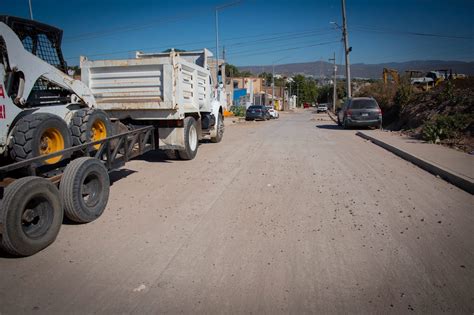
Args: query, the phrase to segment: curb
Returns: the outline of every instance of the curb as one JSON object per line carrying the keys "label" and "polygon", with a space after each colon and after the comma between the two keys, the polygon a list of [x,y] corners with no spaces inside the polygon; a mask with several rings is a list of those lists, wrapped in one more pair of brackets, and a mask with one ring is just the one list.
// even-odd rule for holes
{"label": "curb", "polygon": [[332,120],[336,123],[337,123],[337,119],[336,119],[334,115],[333,117],[332,111],[331,113],[328,109],[327,113],[328,115],[331,119]]}
{"label": "curb", "polygon": [[440,177],[461,189],[471,194],[474,194],[474,182],[466,178],[432,163],[418,157],[395,147],[359,131],[355,134],[360,137],[370,141],[375,144],[410,162],[434,175],[436,175]]}

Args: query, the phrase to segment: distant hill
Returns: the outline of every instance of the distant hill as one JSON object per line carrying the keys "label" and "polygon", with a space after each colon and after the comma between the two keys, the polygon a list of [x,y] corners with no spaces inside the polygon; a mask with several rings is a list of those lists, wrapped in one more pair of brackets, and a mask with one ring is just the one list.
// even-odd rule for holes
{"label": "distant hill", "polygon": [[[416,70],[427,71],[439,69],[452,69],[454,73],[462,73],[470,76],[474,76],[474,62],[451,61],[431,60],[383,63],[379,64],[365,64],[361,63],[351,64],[351,76],[353,77],[377,79],[382,77],[383,68],[391,68],[403,73],[407,70]],[[275,66],[275,73],[289,76],[297,74],[311,75],[316,77],[332,75],[332,64],[324,61],[317,61],[313,62],[285,64]],[[237,67],[241,71],[249,71],[255,74],[272,71],[272,65],[266,65],[262,66],[247,66]],[[345,65],[338,65],[338,75],[345,75]]]}

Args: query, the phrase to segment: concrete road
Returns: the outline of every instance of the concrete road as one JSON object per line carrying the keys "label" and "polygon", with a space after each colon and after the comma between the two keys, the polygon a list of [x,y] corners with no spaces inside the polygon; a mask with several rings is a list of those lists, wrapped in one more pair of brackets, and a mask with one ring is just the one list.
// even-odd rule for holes
{"label": "concrete road", "polygon": [[19,259],[0,256],[0,313],[171,313],[321,313],[474,313],[474,197],[356,136],[353,130],[341,130],[325,115],[306,110],[281,115],[280,120],[227,124],[225,138],[221,144],[202,144],[196,159],[191,161],[167,161],[161,153],[153,153],[127,164],[124,170],[111,174],[113,182],[109,204],[103,216],[96,221],[86,225],[64,224],[56,242],[48,248],[32,257]]}

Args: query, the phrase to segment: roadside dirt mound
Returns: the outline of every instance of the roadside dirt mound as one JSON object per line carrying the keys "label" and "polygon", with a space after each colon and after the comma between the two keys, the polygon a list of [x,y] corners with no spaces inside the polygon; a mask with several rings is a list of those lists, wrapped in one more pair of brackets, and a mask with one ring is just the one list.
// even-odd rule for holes
{"label": "roadside dirt mound", "polygon": [[[396,130],[400,130],[413,136],[421,138],[424,124],[435,122],[440,117],[460,117],[464,120],[468,121],[456,134],[456,139],[447,139],[440,143],[455,146],[469,152],[474,150],[473,132],[474,104],[474,78],[466,78],[445,82],[427,92],[415,92],[410,97],[410,101],[404,106],[398,106],[396,115],[399,119],[394,119],[387,127],[387,129]],[[454,125],[456,122],[451,119],[449,124]],[[395,115],[392,111],[390,114]],[[447,128],[452,127],[448,125]]]}

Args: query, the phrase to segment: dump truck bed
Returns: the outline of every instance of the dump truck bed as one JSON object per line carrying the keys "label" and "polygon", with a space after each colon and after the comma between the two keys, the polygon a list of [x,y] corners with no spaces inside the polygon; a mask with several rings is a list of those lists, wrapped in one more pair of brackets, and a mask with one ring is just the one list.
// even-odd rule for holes
{"label": "dump truck bed", "polygon": [[124,119],[129,118],[137,120],[161,119],[183,119],[186,113],[194,113],[204,111],[210,111],[212,85],[209,71],[205,62],[210,52],[206,49],[202,51],[183,53],[183,56],[173,51],[169,53],[149,54],[137,53],[136,59],[116,60],[100,60],[92,61],[81,57],[81,79],[91,90],[96,100],[98,107],[108,112],[113,118]]}

